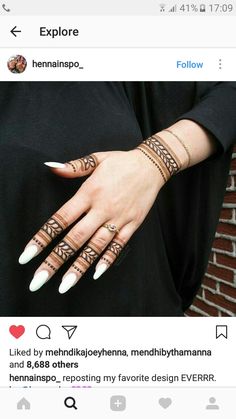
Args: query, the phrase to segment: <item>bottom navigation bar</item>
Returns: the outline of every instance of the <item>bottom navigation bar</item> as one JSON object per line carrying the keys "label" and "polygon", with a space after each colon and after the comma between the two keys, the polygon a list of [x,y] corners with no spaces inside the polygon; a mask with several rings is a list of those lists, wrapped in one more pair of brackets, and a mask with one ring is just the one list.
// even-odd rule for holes
{"label": "bottom navigation bar", "polygon": [[159,417],[171,418],[176,417],[196,419],[203,418],[221,418],[234,419],[235,415],[233,406],[236,392],[236,388],[219,388],[215,389],[211,388],[178,389],[174,388],[167,390],[163,388],[155,389],[130,389],[113,388],[112,390],[104,388],[96,389],[84,389],[80,388],[68,389],[29,389],[0,389],[0,397],[1,403],[0,410],[4,415],[5,419],[25,417],[28,410],[31,419],[36,419],[44,414],[48,416],[51,415],[61,418],[68,417],[81,417],[90,419],[95,413],[97,418],[111,418],[116,417],[114,412],[123,412],[121,417],[134,417],[138,419],[142,419],[148,415],[148,419],[153,419]]}

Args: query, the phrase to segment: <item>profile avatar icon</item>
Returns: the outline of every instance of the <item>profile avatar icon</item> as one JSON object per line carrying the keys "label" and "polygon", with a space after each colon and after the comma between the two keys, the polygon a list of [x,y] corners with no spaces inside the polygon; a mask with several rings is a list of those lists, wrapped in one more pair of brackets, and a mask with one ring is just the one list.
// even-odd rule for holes
{"label": "profile avatar icon", "polygon": [[212,398],[209,398],[209,403],[211,403],[207,405],[206,408],[208,410],[218,410],[219,408],[219,407],[216,403],[216,399],[214,397],[210,397]]}
{"label": "profile avatar icon", "polygon": [[7,63],[8,68],[12,73],[19,74],[24,72],[27,66],[27,62],[25,58],[21,55],[16,55],[11,57],[10,57]]}

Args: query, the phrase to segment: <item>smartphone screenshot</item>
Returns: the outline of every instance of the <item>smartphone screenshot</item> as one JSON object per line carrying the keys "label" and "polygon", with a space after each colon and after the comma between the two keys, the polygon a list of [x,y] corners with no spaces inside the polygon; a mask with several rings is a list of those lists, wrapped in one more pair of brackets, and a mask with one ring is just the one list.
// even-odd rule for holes
{"label": "smartphone screenshot", "polygon": [[236,45],[235,37],[236,5],[234,1],[211,2],[137,1],[49,1],[7,0],[0,3],[0,343],[0,412],[5,419],[55,417],[92,419],[134,418],[235,419],[236,277]]}

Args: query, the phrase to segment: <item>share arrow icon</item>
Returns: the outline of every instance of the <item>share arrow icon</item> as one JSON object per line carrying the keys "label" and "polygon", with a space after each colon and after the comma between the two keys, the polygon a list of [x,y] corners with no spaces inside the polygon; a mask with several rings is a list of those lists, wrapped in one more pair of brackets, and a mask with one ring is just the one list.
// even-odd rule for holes
{"label": "share arrow icon", "polygon": [[66,331],[68,335],[68,339],[72,339],[71,338],[75,332],[77,328],[77,326],[72,326],[68,325],[70,326],[62,326],[63,329],[66,330]]}

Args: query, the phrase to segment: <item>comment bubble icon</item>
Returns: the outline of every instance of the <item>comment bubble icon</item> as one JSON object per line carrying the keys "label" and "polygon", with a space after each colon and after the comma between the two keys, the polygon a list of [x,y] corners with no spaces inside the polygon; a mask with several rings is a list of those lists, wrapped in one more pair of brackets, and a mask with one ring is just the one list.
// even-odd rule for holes
{"label": "comment bubble icon", "polygon": [[44,324],[40,325],[39,325],[36,330],[36,334],[39,339],[51,339],[51,331],[50,327]]}

